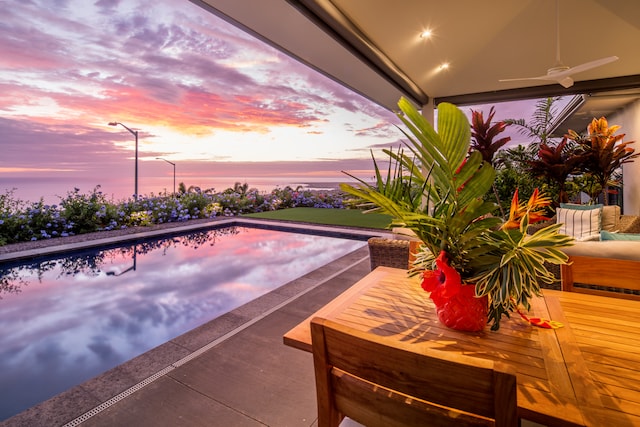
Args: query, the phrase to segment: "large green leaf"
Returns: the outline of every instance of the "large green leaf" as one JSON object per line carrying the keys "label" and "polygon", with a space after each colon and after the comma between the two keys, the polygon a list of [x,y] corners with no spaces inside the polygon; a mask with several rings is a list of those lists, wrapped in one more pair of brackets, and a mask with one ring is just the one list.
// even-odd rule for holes
{"label": "large green leaf", "polygon": [[438,131],[442,144],[443,153],[453,171],[458,169],[466,157],[469,150],[471,135],[469,121],[462,111],[452,104],[446,103],[442,103],[438,105]]}

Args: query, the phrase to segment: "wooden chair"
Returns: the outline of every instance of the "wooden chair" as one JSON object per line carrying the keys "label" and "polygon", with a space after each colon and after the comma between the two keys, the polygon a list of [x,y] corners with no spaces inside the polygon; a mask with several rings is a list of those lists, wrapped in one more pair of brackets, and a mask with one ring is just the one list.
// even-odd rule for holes
{"label": "wooden chair", "polygon": [[[561,280],[562,290],[594,294],[604,296],[639,300],[640,282],[640,261],[580,256],[569,256],[568,264],[561,265]],[[581,286],[573,286],[577,283],[587,285],[594,285],[600,288],[592,288]],[[629,291],[637,293],[628,293],[624,291]]]}
{"label": "wooden chair", "polygon": [[427,426],[518,426],[516,379],[515,374],[500,363],[449,352],[434,350],[418,344],[399,343],[386,338],[355,330],[328,320],[315,317],[311,322],[311,331],[318,406],[318,427],[337,427],[344,419],[350,423],[354,420],[368,427]]}

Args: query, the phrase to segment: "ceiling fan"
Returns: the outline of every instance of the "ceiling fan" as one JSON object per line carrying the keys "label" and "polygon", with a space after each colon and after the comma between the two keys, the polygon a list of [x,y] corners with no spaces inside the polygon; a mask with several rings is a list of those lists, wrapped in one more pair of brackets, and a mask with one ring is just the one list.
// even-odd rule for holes
{"label": "ceiling fan", "polygon": [[560,27],[559,4],[559,0],[556,0],[556,64],[547,70],[547,74],[542,76],[523,78],[501,79],[500,82],[531,80],[544,80],[556,82],[566,88],[573,86],[574,82],[571,76],[575,74],[613,62],[619,59],[616,55],[599,59],[585,63],[572,67],[567,66],[563,64],[560,58]]}

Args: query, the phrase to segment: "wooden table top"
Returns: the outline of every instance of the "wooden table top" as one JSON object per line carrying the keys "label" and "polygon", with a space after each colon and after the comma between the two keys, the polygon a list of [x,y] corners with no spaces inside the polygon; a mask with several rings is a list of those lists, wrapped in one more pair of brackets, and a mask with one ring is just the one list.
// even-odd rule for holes
{"label": "wooden table top", "polygon": [[502,321],[500,331],[462,332],[447,328],[438,321],[433,303],[419,285],[419,278],[408,278],[406,270],[379,267],[283,336],[286,345],[311,352],[310,319],[316,316],[332,319],[361,330],[407,342],[425,342],[432,348],[505,362],[513,366],[517,372],[519,416],[550,426],[640,426],[640,373],[636,367],[640,365],[640,343],[636,340],[640,329],[640,301],[636,301],[559,291],[544,291],[544,298],[533,298],[531,315],[559,321],[565,325],[558,329],[544,329],[532,326],[516,315]]}

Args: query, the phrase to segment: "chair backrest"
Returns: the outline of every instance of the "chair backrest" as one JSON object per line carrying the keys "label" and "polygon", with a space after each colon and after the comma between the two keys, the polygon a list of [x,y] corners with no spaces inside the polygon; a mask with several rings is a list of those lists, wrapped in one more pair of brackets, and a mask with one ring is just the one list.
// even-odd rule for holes
{"label": "chair backrest", "polygon": [[387,338],[359,331],[326,319],[314,318],[311,322],[311,331],[318,406],[318,427],[337,427],[345,415],[367,427],[422,426],[462,426],[481,425],[518,426],[516,379],[514,373],[500,363],[449,352],[434,350],[420,344],[399,343]]}
{"label": "chair backrest", "polygon": [[373,237],[368,240],[368,245],[370,257],[370,265],[372,271],[379,266],[384,266],[389,267],[406,269],[408,264],[409,256],[410,244],[409,240],[383,238],[379,237]]}

